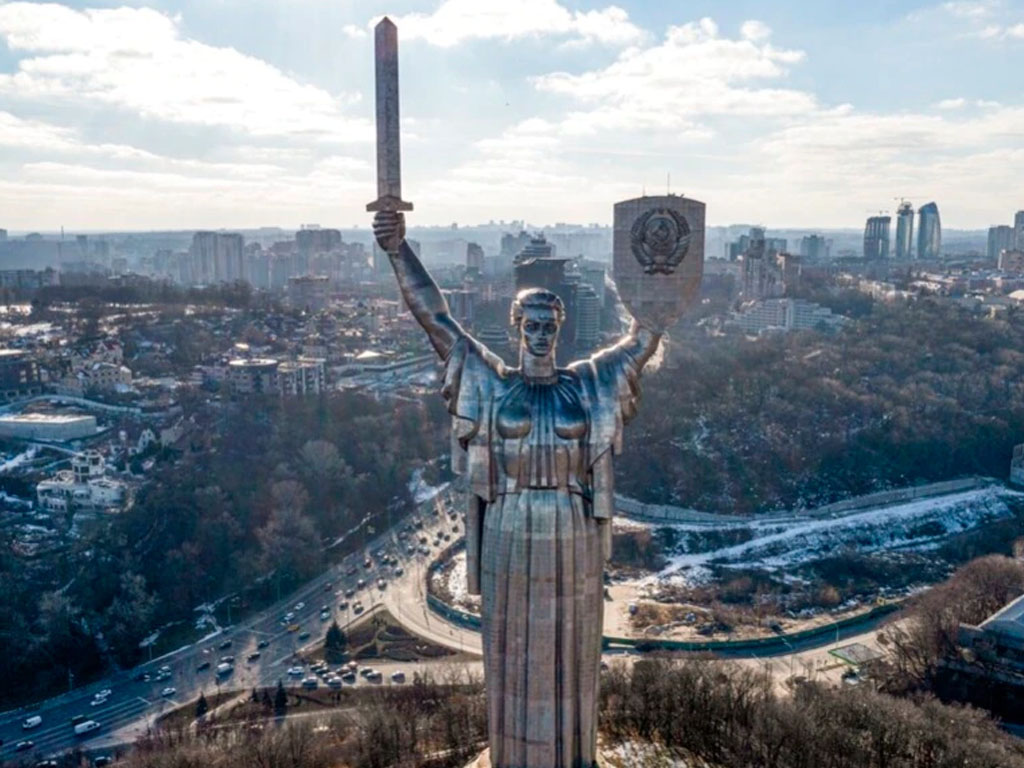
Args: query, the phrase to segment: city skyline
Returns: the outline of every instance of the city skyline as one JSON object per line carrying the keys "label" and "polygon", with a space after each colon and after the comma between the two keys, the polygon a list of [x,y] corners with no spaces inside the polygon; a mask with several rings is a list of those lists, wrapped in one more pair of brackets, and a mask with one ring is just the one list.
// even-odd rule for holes
{"label": "city skyline", "polygon": [[[323,5],[310,2],[156,2],[146,9],[97,0],[90,3],[0,3],[0,205],[9,231],[130,231],[257,227],[266,223],[290,228],[311,220],[344,228],[369,225],[362,207],[373,196],[372,47],[368,27],[386,11],[397,21],[402,46],[403,156],[407,194],[418,206],[410,225],[486,222],[505,210],[532,222],[610,223],[613,201],[671,190],[707,201],[709,227],[752,221],[790,229],[857,229],[868,210],[895,211],[899,198],[938,202],[949,228],[981,230],[1005,222],[1024,205],[1024,183],[1014,171],[1024,158],[1013,140],[1024,130],[1024,109],[1012,74],[1024,65],[1024,4],[1015,1],[907,3],[856,9],[832,2],[813,9],[783,1],[766,10],[741,2],[692,4],[683,11],[649,3],[576,3],[530,0],[489,10],[461,0]],[[856,55],[843,47],[856,34]]]}

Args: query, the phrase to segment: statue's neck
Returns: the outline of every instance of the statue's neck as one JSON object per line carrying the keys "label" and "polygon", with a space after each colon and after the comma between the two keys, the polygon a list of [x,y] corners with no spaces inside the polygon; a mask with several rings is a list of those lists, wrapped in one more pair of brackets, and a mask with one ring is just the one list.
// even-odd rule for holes
{"label": "statue's neck", "polygon": [[551,379],[557,375],[554,357],[554,349],[550,355],[541,357],[530,354],[524,347],[520,354],[520,366],[523,376],[529,379]]}

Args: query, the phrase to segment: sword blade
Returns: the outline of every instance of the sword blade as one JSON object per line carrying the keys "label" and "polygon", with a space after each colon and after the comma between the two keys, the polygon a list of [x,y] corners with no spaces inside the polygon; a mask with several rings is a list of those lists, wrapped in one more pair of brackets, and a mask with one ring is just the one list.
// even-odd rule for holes
{"label": "sword blade", "polygon": [[378,196],[401,199],[400,122],[399,107],[397,28],[386,16],[375,28],[376,80],[376,109]]}

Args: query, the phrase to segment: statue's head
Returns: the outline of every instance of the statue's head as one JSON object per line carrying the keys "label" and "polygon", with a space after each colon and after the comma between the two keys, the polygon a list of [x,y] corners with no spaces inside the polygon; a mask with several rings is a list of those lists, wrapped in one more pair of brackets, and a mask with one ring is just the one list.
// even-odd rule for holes
{"label": "statue's head", "polygon": [[564,305],[559,297],[551,291],[539,288],[530,288],[519,291],[512,305],[511,322],[519,330],[521,347],[526,352],[537,357],[553,356],[559,330],[565,315]]}

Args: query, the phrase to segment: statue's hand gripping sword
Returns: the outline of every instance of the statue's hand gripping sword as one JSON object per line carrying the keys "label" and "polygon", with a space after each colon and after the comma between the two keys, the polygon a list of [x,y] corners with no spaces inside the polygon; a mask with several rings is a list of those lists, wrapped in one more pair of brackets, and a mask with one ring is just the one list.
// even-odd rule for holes
{"label": "statue's hand gripping sword", "polygon": [[377,146],[377,174],[378,198],[367,205],[367,211],[410,211],[414,205],[401,199],[401,173],[397,27],[385,16],[375,27],[375,46],[376,68],[375,78]]}

